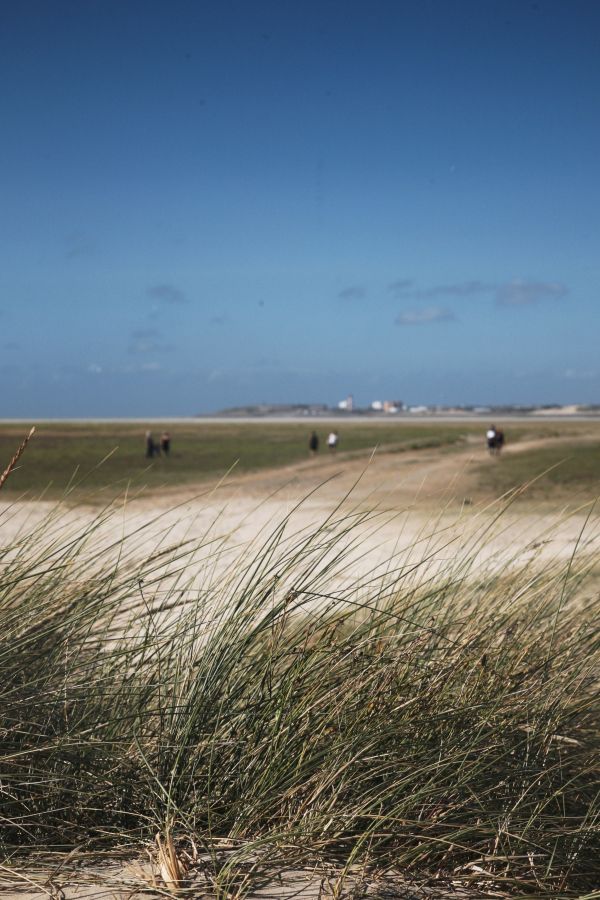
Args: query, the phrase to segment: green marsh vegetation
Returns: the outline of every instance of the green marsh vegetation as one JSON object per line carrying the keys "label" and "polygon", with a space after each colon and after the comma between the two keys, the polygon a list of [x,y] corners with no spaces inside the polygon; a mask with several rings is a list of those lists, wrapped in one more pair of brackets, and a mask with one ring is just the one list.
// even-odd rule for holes
{"label": "green marsh vegetation", "polygon": [[492,494],[498,496],[544,473],[542,477],[532,483],[522,498],[527,501],[548,499],[555,503],[561,500],[586,500],[600,495],[600,439],[590,440],[567,440],[553,445],[541,446],[512,455],[505,455],[500,461],[500,465],[484,465],[480,467],[480,477]]}
{"label": "green marsh vegetation", "polygon": [[[320,863],[353,864],[536,894],[576,896],[600,884],[600,599],[586,584],[587,557],[538,566],[534,561],[493,571],[474,566],[486,529],[475,546],[444,548],[444,571],[430,569],[431,541],[425,530],[417,562],[406,550],[351,584],[339,578],[364,526],[377,527],[377,515],[339,509],[318,527],[298,533],[289,519],[218,569],[213,562],[228,552],[226,537],[207,536],[203,546],[169,545],[168,536],[140,562],[135,549],[144,529],[123,536],[117,518],[111,545],[97,536],[116,513],[109,507],[83,530],[65,532],[58,512],[0,549],[0,845],[7,871],[31,868],[75,851],[77,859],[140,853],[160,833],[179,852],[192,841],[209,853],[204,878],[218,896],[240,896],[252,883],[247,866]],[[213,849],[224,840],[236,850],[224,866]],[[206,561],[200,577],[190,575],[199,556]]]}

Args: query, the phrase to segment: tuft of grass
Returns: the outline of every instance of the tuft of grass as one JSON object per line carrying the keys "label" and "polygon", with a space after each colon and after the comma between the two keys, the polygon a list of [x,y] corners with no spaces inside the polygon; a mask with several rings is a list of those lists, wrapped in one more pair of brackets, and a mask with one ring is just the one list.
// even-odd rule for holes
{"label": "tuft of grass", "polygon": [[[225,535],[199,546],[163,544],[140,561],[137,547],[144,529],[113,538],[114,514],[109,508],[84,529],[66,530],[59,517],[47,520],[0,551],[0,846],[6,860],[51,853],[132,853],[162,835],[156,846],[164,883],[173,891],[186,882],[177,842],[192,840],[205,849],[214,884],[250,884],[258,853],[277,859],[330,861],[464,881],[561,895],[595,889],[600,878],[600,600],[586,588],[587,562],[507,565],[502,573],[475,562],[481,543],[448,549],[434,532],[358,579],[345,576],[366,527],[377,528],[378,516],[341,509],[311,531],[296,531],[290,518],[233,558]],[[215,850],[224,840],[241,851],[224,865]],[[249,858],[248,844],[254,855],[250,870],[234,866]]]}

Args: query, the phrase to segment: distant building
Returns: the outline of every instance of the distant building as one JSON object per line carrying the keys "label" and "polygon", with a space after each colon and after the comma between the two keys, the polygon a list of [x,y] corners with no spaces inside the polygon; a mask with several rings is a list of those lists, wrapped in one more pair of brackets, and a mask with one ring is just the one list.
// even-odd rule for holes
{"label": "distant building", "polygon": [[344,410],[348,412],[352,412],[354,407],[353,395],[349,394],[347,398],[343,400],[338,403],[338,407],[340,410]]}
{"label": "distant building", "polygon": [[370,405],[370,409],[376,412],[383,412],[386,414],[394,414],[398,413],[406,408],[401,400],[383,400],[385,401],[375,400]]}

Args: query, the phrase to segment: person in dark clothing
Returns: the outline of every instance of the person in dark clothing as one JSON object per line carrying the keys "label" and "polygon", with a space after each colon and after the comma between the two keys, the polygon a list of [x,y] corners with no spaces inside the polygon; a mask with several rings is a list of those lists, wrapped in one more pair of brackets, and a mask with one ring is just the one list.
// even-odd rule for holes
{"label": "person in dark clothing", "polygon": [[165,431],[161,434],[160,443],[160,449],[163,454],[168,457],[170,452],[170,445],[171,441],[170,432]]}
{"label": "person in dark clothing", "polygon": [[145,451],[146,458],[153,458],[157,448],[154,442],[152,434],[150,431],[147,431],[145,436],[146,444],[146,453]]}
{"label": "person in dark clothing", "polygon": [[310,454],[314,456],[318,452],[319,446],[319,439],[315,430],[311,434],[309,441],[309,448]]}

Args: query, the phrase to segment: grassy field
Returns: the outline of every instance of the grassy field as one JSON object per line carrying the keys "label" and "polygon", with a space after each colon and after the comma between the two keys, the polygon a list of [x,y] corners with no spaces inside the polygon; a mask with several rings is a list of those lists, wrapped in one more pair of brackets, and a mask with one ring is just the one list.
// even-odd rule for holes
{"label": "grassy field", "polygon": [[573,440],[552,446],[536,448],[501,458],[496,465],[487,465],[480,467],[480,478],[485,481],[487,490],[496,497],[541,476],[538,480],[528,486],[524,498],[542,500],[546,498],[556,501],[562,498],[588,500],[600,496],[600,440],[587,440],[578,442]]}
{"label": "grassy field", "polygon": [[[171,426],[172,450],[169,458],[146,459],[144,453],[145,424],[139,423],[66,424],[56,423],[40,425],[19,467],[4,486],[5,493],[55,496],[62,495],[69,484],[78,486],[72,495],[76,498],[95,492],[101,497],[125,488],[155,490],[176,487],[222,476],[233,466],[238,473],[256,471],[298,463],[308,458],[308,437],[313,424],[321,436],[321,457],[328,455],[325,441],[329,426],[323,423],[204,423],[200,421]],[[437,448],[450,451],[481,438],[485,423],[341,422],[337,427],[340,434],[340,460],[362,455],[366,459],[375,446],[385,453]],[[508,438],[511,443],[533,437],[553,437],[571,434],[574,441],[598,427],[592,423],[548,423],[527,422],[509,425]],[[495,467],[493,488],[499,491],[519,480],[525,480],[537,474],[546,466],[547,457],[536,453]],[[8,461],[27,429],[23,426],[0,424],[0,461]],[[574,464],[569,468],[558,470],[555,479],[575,477],[579,468]],[[582,479],[594,479],[593,458],[590,454]],[[152,425],[156,439],[161,429]]]}

